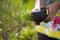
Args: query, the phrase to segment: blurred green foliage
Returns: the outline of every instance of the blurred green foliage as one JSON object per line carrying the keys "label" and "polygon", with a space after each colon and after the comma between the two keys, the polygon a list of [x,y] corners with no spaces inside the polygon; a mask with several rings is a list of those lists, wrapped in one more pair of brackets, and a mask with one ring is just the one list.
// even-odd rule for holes
{"label": "blurred green foliage", "polygon": [[52,3],[60,1],[60,0],[50,0],[50,3]]}
{"label": "blurred green foliage", "polygon": [[[30,15],[31,11],[32,7],[33,9],[34,4],[34,0],[0,0],[0,27],[2,30],[1,34],[0,35],[0,39],[3,40],[1,39],[6,40],[7,37],[7,40],[9,39],[10,40],[37,40],[37,35],[36,31],[33,30],[35,30],[34,27],[35,24],[30,21],[31,15],[30,17],[31,13]],[[26,30],[27,30],[27,31],[26,32]],[[16,35],[17,35],[17,36],[16,37]]]}

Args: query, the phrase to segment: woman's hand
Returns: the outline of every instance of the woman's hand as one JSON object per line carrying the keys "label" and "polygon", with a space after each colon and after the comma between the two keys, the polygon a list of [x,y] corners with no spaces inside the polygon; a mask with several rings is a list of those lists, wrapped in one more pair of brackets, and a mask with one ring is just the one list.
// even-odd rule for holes
{"label": "woman's hand", "polygon": [[56,15],[56,14],[59,9],[59,4],[60,6],[59,2],[54,2],[56,3],[51,4],[45,7],[47,8],[49,13],[47,18],[44,20],[47,22],[51,21],[52,20],[53,20]]}

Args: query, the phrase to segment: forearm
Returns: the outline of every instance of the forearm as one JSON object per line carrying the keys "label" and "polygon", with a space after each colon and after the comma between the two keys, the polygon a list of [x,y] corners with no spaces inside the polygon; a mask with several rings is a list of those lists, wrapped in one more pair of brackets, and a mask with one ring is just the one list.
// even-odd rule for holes
{"label": "forearm", "polygon": [[32,12],[35,12],[40,11],[40,0],[35,0],[35,5],[33,9],[32,8]]}
{"label": "forearm", "polygon": [[60,1],[59,3],[59,10],[60,8]]}
{"label": "forearm", "polygon": [[32,12],[39,11],[40,11],[40,8],[42,8],[46,6],[45,4],[47,3],[45,1],[47,0],[35,0],[35,6],[32,10]]}
{"label": "forearm", "polygon": [[46,5],[46,0],[35,0],[35,8],[39,8],[47,6]]}
{"label": "forearm", "polygon": [[40,8],[40,0],[35,0],[35,8]]}

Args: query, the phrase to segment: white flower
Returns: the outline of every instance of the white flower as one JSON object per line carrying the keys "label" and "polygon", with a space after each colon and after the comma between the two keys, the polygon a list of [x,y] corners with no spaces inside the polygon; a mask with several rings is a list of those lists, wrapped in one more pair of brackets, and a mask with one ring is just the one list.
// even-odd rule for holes
{"label": "white flower", "polygon": [[0,25],[2,23],[0,20]]}
{"label": "white flower", "polygon": [[0,29],[0,33],[2,31],[1,27]]}
{"label": "white flower", "polygon": [[15,37],[17,37],[19,33],[16,33]]}

